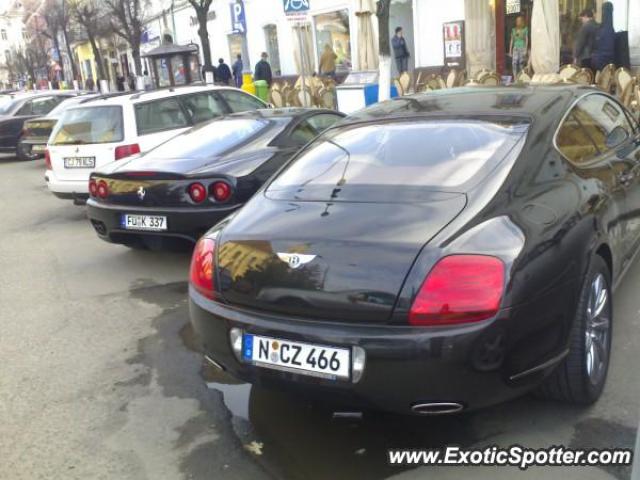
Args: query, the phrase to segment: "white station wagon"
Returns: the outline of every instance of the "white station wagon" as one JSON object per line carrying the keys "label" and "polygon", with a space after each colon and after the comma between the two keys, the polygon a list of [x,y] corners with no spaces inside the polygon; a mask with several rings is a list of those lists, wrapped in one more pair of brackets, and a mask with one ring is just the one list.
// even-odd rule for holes
{"label": "white station wagon", "polygon": [[45,153],[46,171],[45,177],[49,190],[59,198],[72,199],[80,202],[88,198],[88,182],[90,173],[107,164],[140,153],[144,153],[196,124],[204,122],[225,114],[267,108],[267,104],[258,98],[235,88],[207,86],[187,86],[166,90],[121,94],[106,95],[81,102],[78,106],[68,109],[57,123],[49,139]]}

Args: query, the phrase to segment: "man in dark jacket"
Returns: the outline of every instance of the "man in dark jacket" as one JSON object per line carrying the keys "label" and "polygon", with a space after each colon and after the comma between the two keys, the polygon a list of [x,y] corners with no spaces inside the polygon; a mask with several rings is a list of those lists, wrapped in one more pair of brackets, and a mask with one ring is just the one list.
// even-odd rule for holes
{"label": "man in dark jacket", "polygon": [[242,77],[243,73],[243,63],[241,54],[237,54],[237,59],[234,63],[232,68],[233,70],[233,74],[236,88],[241,88],[243,81]]}
{"label": "man in dark jacket", "polygon": [[403,36],[403,31],[402,27],[396,27],[394,36],[392,40],[392,46],[399,76],[404,72],[408,71],[408,61],[410,54],[407,47],[406,42]]}
{"label": "man in dark jacket", "polygon": [[596,36],[598,31],[598,25],[595,21],[593,11],[590,9],[584,9],[580,14],[580,19],[582,22],[582,26],[577,35],[574,50],[574,62],[581,67],[591,68],[591,59],[593,51],[595,47]]}
{"label": "man in dark jacket", "polygon": [[226,85],[229,85],[230,80],[232,76],[229,66],[225,64],[223,59],[221,57],[219,60],[219,64],[217,68],[218,81]]}
{"label": "man in dark jacket", "polygon": [[261,56],[261,60],[256,64],[254,72],[254,80],[265,80],[269,86],[271,86],[272,80],[272,73],[270,65],[267,60],[268,56],[267,52],[262,52]]}
{"label": "man in dark jacket", "polygon": [[605,1],[602,6],[602,19],[599,30],[597,32],[594,50],[592,53],[592,68],[595,70],[602,70],[606,65],[615,63],[615,31],[613,25],[613,4],[609,1]]}

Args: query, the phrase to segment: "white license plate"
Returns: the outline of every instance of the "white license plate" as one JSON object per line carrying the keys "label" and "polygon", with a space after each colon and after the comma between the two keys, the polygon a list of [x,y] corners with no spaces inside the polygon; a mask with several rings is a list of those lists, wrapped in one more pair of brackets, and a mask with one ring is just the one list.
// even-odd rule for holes
{"label": "white license plate", "polygon": [[121,218],[121,224],[122,228],[132,230],[164,231],[167,230],[167,218],[164,216],[140,215],[123,214]]}
{"label": "white license plate", "polygon": [[351,350],[346,348],[340,348],[296,342],[248,334],[243,335],[243,360],[258,366],[324,378],[335,379],[349,379],[350,373]]}
{"label": "white license plate", "polygon": [[95,168],[95,157],[64,157],[64,168]]}
{"label": "white license plate", "polygon": [[44,152],[45,148],[45,145],[38,144],[34,144],[32,147],[32,152]]}

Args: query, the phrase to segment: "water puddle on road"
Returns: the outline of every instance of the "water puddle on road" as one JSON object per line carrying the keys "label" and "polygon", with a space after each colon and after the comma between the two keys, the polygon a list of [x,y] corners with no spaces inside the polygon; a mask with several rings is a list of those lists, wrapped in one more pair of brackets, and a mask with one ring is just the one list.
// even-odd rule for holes
{"label": "water puddle on road", "polygon": [[382,479],[400,473],[403,468],[388,465],[386,451],[390,448],[438,448],[445,444],[469,445],[477,440],[467,416],[426,418],[369,412],[338,412],[298,397],[240,382],[204,361],[200,373],[210,391],[220,393],[227,408],[233,416],[232,423],[236,434],[252,457],[276,478],[299,479],[347,479],[357,478]]}

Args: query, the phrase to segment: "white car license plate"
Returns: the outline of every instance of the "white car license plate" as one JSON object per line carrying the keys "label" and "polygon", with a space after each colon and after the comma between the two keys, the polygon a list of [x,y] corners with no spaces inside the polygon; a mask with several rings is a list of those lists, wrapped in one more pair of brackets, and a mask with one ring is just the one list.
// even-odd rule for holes
{"label": "white car license plate", "polygon": [[64,168],[95,168],[95,157],[64,157]]}
{"label": "white car license plate", "polygon": [[291,371],[297,373],[329,379],[350,379],[350,370],[351,350],[346,348],[340,348],[296,342],[248,334],[243,335],[243,356],[244,360],[258,366],[280,370]]}
{"label": "white car license plate", "polygon": [[45,145],[38,144],[34,144],[32,147],[32,152],[44,152],[45,148]]}
{"label": "white car license plate", "polygon": [[121,224],[122,228],[132,230],[164,231],[167,230],[167,218],[164,216],[140,215],[123,214],[121,218]]}

